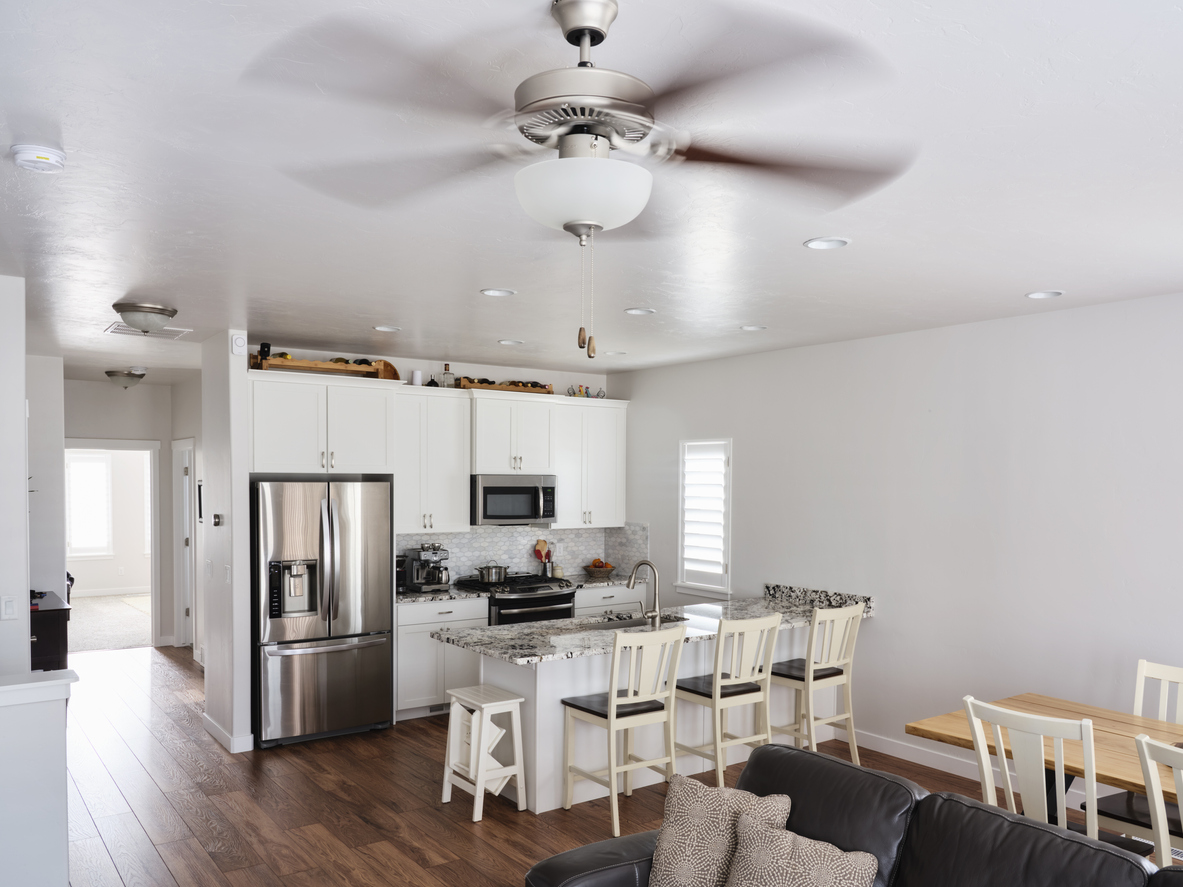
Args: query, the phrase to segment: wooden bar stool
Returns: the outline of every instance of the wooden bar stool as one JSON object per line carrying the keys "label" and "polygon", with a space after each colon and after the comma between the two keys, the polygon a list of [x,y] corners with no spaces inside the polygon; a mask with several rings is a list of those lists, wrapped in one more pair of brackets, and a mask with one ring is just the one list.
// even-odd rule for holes
{"label": "wooden bar stool", "polygon": [[[526,794],[520,713],[520,705],[525,698],[490,684],[481,684],[476,686],[447,690],[450,701],[449,725],[445,757],[442,802],[449,803],[453,784],[474,795],[472,822],[479,822],[482,817],[485,790],[497,796],[512,777],[515,783],[518,811],[526,810]],[[492,716],[509,712],[511,721],[513,760],[507,765],[501,763],[492,755],[507,731],[493,722]]]}
{"label": "wooden bar stool", "polygon": [[[712,714],[713,740],[698,747],[676,742],[676,748],[713,762],[718,786],[723,788],[728,747],[744,744],[754,747],[770,743],[770,678],[781,614],[777,613],[770,616],[741,620],[720,619],[716,643],[713,674],[678,679],[676,695],[679,703],[690,702],[709,708]],[[728,711],[740,705],[754,705],[754,733],[746,736],[736,735],[728,731]]]}

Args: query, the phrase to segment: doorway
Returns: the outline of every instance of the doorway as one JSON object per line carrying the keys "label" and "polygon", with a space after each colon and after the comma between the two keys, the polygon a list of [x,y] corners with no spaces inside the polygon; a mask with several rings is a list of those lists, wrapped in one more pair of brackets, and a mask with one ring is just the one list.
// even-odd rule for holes
{"label": "doorway", "polygon": [[68,595],[72,608],[68,635],[70,653],[155,646],[159,641],[159,558],[158,473],[159,441],[67,440],[65,458],[67,571],[73,579]]}

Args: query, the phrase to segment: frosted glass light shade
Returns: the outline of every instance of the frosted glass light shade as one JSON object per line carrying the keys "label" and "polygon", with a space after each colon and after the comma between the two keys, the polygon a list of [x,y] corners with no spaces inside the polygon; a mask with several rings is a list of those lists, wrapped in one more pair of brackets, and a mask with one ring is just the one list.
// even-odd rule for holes
{"label": "frosted glass light shade", "polygon": [[647,204],[652,188],[652,173],[637,164],[622,161],[584,157],[570,157],[539,162],[522,169],[515,175],[515,186],[519,201],[528,215],[541,224],[560,230],[568,223],[579,222],[594,223],[607,230],[619,227],[635,219]]}

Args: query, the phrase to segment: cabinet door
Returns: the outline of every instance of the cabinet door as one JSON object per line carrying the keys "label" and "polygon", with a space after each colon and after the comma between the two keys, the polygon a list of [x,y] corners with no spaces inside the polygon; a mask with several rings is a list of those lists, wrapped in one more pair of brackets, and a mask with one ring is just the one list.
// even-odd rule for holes
{"label": "cabinet door", "polygon": [[554,430],[554,473],[556,477],[556,518],[553,528],[578,528],[586,526],[586,509],[584,505],[583,460],[583,409],[578,406],[564,404],[553,407],[552,419]]}
{"label": "cabinet door", "polygon": [[473,423],[472,473],[506,474],[516,470],[516,454],[513,447],[513,432],[514,428],[513,403],[508,401],[476,400]]}
{"label": "cabinet door", "polygon": [[429,513],[429,528],[439,532],[467,532],[470,528],[470,440],[471,405],[466,399],[447,397],[424,397],[427,402],[424,465],[426,496],[423,510]]}
{"label": "cabinet door", "polygon": [[[443,658],[444,688],[445,701],[447,690],[473,686],[480,683],[480,654],[474,651],[462,649],[450,644],[437,643],[444,648]],[[447,628],[454,629],[484,627],[488,625],[488,618],[451,622],[447,623]]]}
{"label": "cabinet door", "polygon": [[253,415],[252,432],[253,470],[257,472],[322,472],[326,466],[326,387],[322,385],[257,380],[253,384]]}
{"label": "cabinet door", "polygon": [[519,470],[527,474],[552,474],[554,465],[552,431],[552,420],[553,406],[545,400],[544,396],[538,396],[540,402],[519,402],[514,404],[515,455],[519,456]]}
{"label": "cabinet door", "polygon": [[389,473],[393,470],[394,434],[394,393],[388,389],[371,390],[341,386],[328,386],[328,432],[329,470],[341,473]]}
{"label": "cabinet door", "polygon": [[397,690],[397,708],[401,710],[440,704],[444,702],[444,644],[431,638],[430,632],[438,629],[439,625],[434,623],[399,626],[397,656],[398,669]]}
{"label": "cabinet door", "polygon": [[427,433],[427,398],[399,393],[395,399],[396,451],[394,505],[395,533],[407,533],[422,532],[425,528],[425,515],[427,510],[424,504],[425,479],[422,468],[425,457],[425,440]]}
{"label": "cabinet door", "polygon": [[623,422],[623,411],[615,409],[586,409],[584,413],[584,454],[586,493],[585,498],[586,508],[590,515],[590,526],[607,527],[623,525],[623,512],[621,470],[623,463],[621,426]]}

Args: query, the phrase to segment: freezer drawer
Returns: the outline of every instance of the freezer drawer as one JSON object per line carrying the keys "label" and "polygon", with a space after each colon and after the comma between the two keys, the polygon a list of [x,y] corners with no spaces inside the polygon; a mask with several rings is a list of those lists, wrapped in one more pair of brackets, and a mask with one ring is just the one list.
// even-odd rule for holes
{"label": "freezer drawer", "polygon": [[260,683],[260,742],[265,745],[296,737],[390,723],[392,719],[392,641],[389,632],[370,636],[258,647]]}

